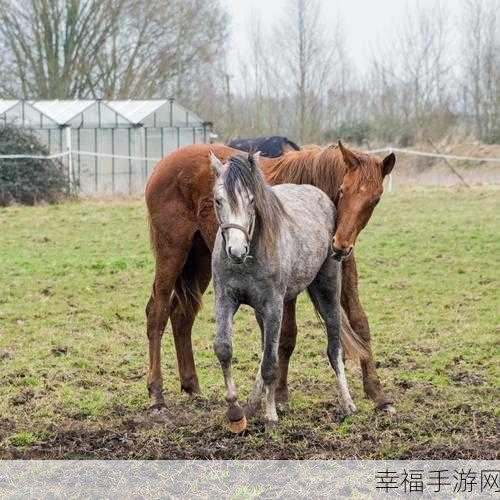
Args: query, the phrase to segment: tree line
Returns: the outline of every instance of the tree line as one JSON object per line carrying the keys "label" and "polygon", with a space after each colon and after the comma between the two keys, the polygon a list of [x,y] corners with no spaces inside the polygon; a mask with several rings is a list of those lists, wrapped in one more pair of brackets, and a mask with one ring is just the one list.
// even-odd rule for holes
{"label": "tree line", "polygon": [[402,25],[384,36],[385,44],[375,49],[365,68],[356,68],[348,53],[345,32],[340,19],[334,26],[324,24],[319,0],[289,0],[271,29],[263,29],[258,18],[248,22],[249,54],[235,67],[228,68],[229,33],[229,15],[219,0],[72,0],[0,0],[0,95],[30,98],[149,98],[173,96],[215,124],[222,139],[275,133],[289,136],[302,144],[335,140],[339,137],[360,144],[376,142],[406,145],[421,141],[433,141],[458,130],[472,134],[481,141],[500,143],[500,0],[460,0],[460,18],[451,18],[442,0],[426,8],[418,2],[410,4]]}

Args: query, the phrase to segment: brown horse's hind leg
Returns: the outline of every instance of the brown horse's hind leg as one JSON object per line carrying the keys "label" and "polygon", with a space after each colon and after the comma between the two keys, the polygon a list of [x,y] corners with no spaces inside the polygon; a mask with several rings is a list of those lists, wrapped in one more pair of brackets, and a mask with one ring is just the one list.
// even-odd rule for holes
{"label": "brown horse's hind leg", "polygon": [[209,283],[211,276],[211,253],[198,235],[194,239],[193,245],[183,271],[182,275],[179,279],[188,279],[194,289],[190,301],[188,296],[182,305],[176,295],[172,301],[171,318],[172,328],[176,350],[179,374],[181,385],[181,390],[191,394],[200,392],[194,359],[191,338],[193,324],[199,309],[201,298]]}
{"label": "brown horse's hind leg", "polygon": [[296,343],[297,330],[295,312],[296,298],[284,304],[283,314],[279,346],[279,375],[278,382],[275,394],[276,402],[282,404],[288,403],[289,395],[287,382],[288,374],[289,362],[295,347]]}
{"label": "brown horse's hind leg", "polygon": [[371,338],[368,320],[359,299],[358,286],[358,276],[354,256],[342,262],[342,280],[341,303],[349,319],[351,326],[356,333],[366,341],[368,352],[368,357],[361,361],[361,366],[363,378],[363,385],[366,396],[374,401],[378,409],[393,411],[392,405],[393,401],[385,394],[376,371],[375,363],[371,349]]}
{"label": "brown horse's hind leg", "polygon": [[176,245],[169,244],[157,245],[156,252],[156,269],[152,294],[146,307],[147,325],[147,333],[149,344],[149,366],[147,382],[149,394],[153,399],[154,404],[160,405],[164,404],[162,371],[161,370],[161,339],[169,317],[171,297],[176,281],[182,270],[187,258],[190,242],[188,238],[183,239],[181,234],[178,234],[178,240]]}

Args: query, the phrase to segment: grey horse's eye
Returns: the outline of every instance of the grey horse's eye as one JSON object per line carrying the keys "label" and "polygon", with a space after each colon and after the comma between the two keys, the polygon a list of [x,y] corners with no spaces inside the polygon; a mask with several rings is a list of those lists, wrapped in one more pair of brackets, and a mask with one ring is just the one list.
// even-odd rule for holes
{"label": "grey horse's eye", "polygon": [[215,202],[218,207],[219,207],[223,204],[222,203],[221,199],[217,198],[216,200],[215,198]]}

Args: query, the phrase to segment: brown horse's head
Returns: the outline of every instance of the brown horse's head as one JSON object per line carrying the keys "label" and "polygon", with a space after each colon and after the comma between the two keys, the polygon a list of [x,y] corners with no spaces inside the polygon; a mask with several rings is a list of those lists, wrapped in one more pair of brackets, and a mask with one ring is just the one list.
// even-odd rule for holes
{"label": "brown horse's head", "polygon": [[338,148],[342,156],[346,168],[338,194],[337,203],[337,218],[336,231],[333,238],[332,247],[335,258],[340,259],[346,257],[351,253],[358,235],[368,222],[383,192],[383,178],[392,171],[395,163],[395,156],[392,152],[381,161],[369,155],[352,151],[344,147],[339,140]]}

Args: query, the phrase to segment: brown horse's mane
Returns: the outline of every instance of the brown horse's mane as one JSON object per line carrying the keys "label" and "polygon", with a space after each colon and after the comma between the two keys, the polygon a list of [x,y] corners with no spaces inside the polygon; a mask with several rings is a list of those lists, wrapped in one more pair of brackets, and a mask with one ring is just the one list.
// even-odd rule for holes
{"label": "brown horse's mane", "polygon": [[[311,184],[323,190],[334,202],[337,198],[340,186],[347,168],[340,149],[336,144],[323,147],[308,144],[307,148],[300,151],[288,152],[277,161],[267,165],[265,169],[267,180],[272,184],[290,183],[305,184]],[[353,150],[349,150],[353,155],[357,162],[360,175],[357,178],[357,182],[371,185],[382,181],[382,176],[380,168],[374,168],[375,160],[367,154]]]}

